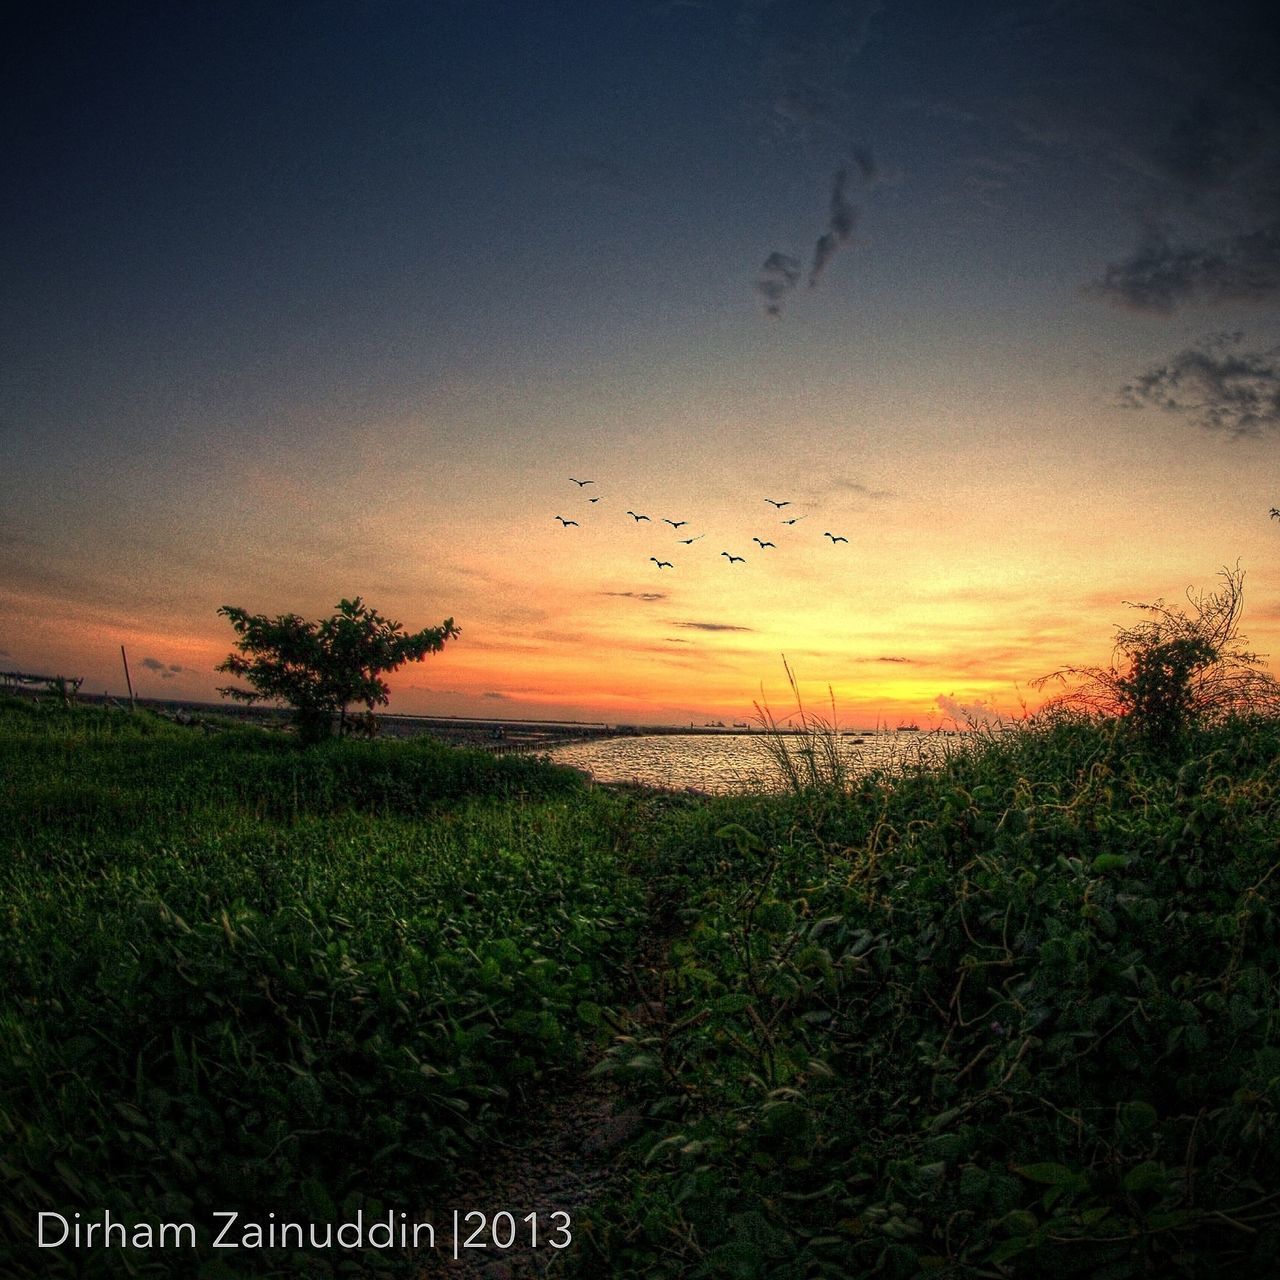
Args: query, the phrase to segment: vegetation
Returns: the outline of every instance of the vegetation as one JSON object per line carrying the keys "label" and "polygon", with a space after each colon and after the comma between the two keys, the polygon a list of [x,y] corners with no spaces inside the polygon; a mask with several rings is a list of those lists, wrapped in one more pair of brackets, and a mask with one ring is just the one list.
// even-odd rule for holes
{"label": "vegetation", "polygon": [[1275,720],[1217,726],[1196,733],[1180,763],[1138,746],[1121,724],[1068,719],[989,737],[931,769],[855,783],[843,794],[723,798],[672,816],[653,835],[652,873],[681,932],[672,944],[661,1019],[629,1019],[618,1009],[606,1068],[642,1101],[653,1121],[626,1192],[593,1216],[594,1266],[631,1277],[1214,1276],[1267,1273],[1280,1253],[1280,903],[1275,834],[1280,827],[1280,725]]}
{"label": "vegetation", "polygon": [[[592,1062],[645,1117],[608,1199],[573,1220],[577,1273],[640,1277],[1196,1277],[1269,1274],[1280,1246],[1280,717],[1252,714],[1230,673],[1257,675],[1237,636],[1238,578],[1220,595],[1193,598],[1191,613],[1155,605],[1121,651],[1108,718],[1084,701],[1008,730],[953,739],[945,758],[867,777],[849,775],[833,723],[798,706],[800,735],[779,741],[782,793],[679,800],[609,792],[537,760],[454,751],[431,743],[325,743],[304,752],[286,736],[244,729],[204,737],[149,717],[18,703],[0,706],[0,968],[0,1194],[3,1274],[117,1275],[112,1252],[31,1249],[33,1214],[47,1206],[202,1221],[215,1206],[318,1220],[422,1204],[548,1081],[570,1079]],[[364,1270],[393,1258],[251,1253],[249,1275]],[[131,1255],[137,1273],[193,1274],[188,1256]],[[641,1003],[621,975],[643,955],[654,973]]]}
{"label": "vegetation", "polygon": [[1163,749],[1196,724],[1220,722],[1247,712],[1280,713],[1280,683],[1259,669],[1261,658],[1248,650],[1238,628],[1243,604],[1243,572],[1238,568],[1221,570],[1222,588],[1216,592],[1186,593],[1191,611],[1157,602],[1131,605],[1149,615],[1140,624],[1118,630],[1115,640],[1116,659],[1107,668],[1066,666],[1038,683],[1076,681],[1075,687],[1059,696],[1048,708],[1121,718],[1133,730]]}
{"label": "vegetation", "polygon": [[384,618],[358,598],[340,601],[333,616],[317,623],[289,614],[272,618],[226,604],[218,612],[229,619],[238,637],[236,649],[217,669],[248,680],[253,689],[231,686],[218,689],[224,695],[249,704],[264,700],[279,700],[292,708],[299,733],[309,742],[330,736],[337,715],[339,734],[347,728],[347,708],[353,704],[365,706],[370,716],[374,707],[388,703],[389,687],[380,676],[442,649],[445,641],[461,634],[451,618],[436,626],[408,635],[399,623]]}
{"label": "vegetation", "polygon": [[[618,868],[629,802],[586,789],[576,773],[529,759],[473,755],[428,743],[330,744],[304,752],[283,736],[247,730],[206,737],[147,716],[11,703],[0,708],[0,973],[0,1241],[0,1274],[121,1275],[118,1251],[36,1250],[29,1242],[38,1210],[111,1212],[116,1219],[212,1222],[212,1210],[237,1209],[328,1222],[338,1213],[420,1210],[432,1188],[543,1079],[578,1060],[578,1002],[608,994],[636,931],[641,892]],[[155,1251],[130,1256],[137,1273],[195,1274],[189,1255]],[[246,1274],[280,1274],[291,1259],[251,1252]],[[296,1265],[309,1276],[343,1264],[342,1256],[310,1254]]]}

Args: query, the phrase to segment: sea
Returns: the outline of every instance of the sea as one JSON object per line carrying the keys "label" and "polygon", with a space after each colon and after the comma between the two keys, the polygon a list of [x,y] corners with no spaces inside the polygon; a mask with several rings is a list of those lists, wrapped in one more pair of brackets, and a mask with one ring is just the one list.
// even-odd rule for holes
{"label": "sea", "polygon": [[[802,772],[807,769],[804,737],[786,735],[776,738],[762,732],[745,733],[691,734],[670,733],[602,738],[554,747],[548,753],[552,760],[580,769],[600,782],[641,784],[675,790],[693,790],[712,794],[785,789],[785,778],[774,758],[778,749],[784,745]],[[850,777],[878,771],[896,771],[912,765],[936,763],[962,744],[963,737],[937,732],[871,731],[841,734],[838,739],[839,760]],[[823,764],[821,748],[817,759]]]}

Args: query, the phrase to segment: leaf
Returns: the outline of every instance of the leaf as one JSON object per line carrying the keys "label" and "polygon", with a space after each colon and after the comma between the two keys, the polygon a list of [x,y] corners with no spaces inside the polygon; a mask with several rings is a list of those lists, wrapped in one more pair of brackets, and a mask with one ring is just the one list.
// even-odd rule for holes
{"label": "leaf", "polygon": [[1049,1162],[1041,1162],[1016,1167],[1015,1171],[1028,1180],[1038,1183],[1072,1190],[1084,1188],[1088,1183],[1082,1174],[1060,1164]]}

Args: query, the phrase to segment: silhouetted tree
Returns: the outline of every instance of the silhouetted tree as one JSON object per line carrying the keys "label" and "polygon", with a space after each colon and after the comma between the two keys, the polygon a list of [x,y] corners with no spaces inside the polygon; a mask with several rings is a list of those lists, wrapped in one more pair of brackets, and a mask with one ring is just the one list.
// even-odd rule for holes
{"label": "silhouetted tree", "polygon": [[1186,593],[1191,610],[1167,606],[1160,600],[1150,604],[1125,602],[1149,615],[1134,627],[1117,629],[1113,662],[1109,667],[1065,667],[1035,682],[1039,688],[1054,680],[1075,686],[1045,704],[1045,710],[1061,709],[1124,718],[1134,730],[1156,744],[1166,744],[1184,730],[1198,723],[1218,721],[1235,715],[1280,713],[1280,683],[1259,669],[1261,657],[1247,650],[1238,629],[1243,602],[1243,570],[1223,568],[1223,588],[1217,592]]}
{"label": "silhouetted tree", "polygon": [[217,669],[245,679],[253,688],[223,687],[217,691],[241,702],[278,701],[290,706],[301,737],[309,743],[332,735],[337,715],[339,733],[345,728],[349,705],[363,705],[371,715],[374,706],[388,703],[389,687],[380,676],[440,650],[446,641],[460,634],[451,617],[438,626],[410,634],[404,632],[401,624],[384,618],[357,598],[340,601],[332,617],[313,623],[290,613],[273,618],[224,604],[217,613],[228,618],[237,634],[236,649]]}

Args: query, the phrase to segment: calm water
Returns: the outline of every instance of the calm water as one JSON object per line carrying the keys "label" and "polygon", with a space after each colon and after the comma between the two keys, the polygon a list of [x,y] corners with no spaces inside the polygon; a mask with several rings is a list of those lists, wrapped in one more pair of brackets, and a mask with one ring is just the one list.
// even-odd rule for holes
{"label": "calm water", "polygon": [[[754,789],[775,789],[779,776],[767,749],[763,733],[714,735],[680,734],[612,738],[557,747],[549,753],[553,760],[584,770],[602,782],[634,782],[671,788],[688,788],[717,793]],[[889,769],[921,759],[936,759],[959,739],[933,734],[885,732],[840,738],[841,754],[851,773],[860,774],[876,769]],[[793,752],[805,745],[801,738],[785,738]]]}

